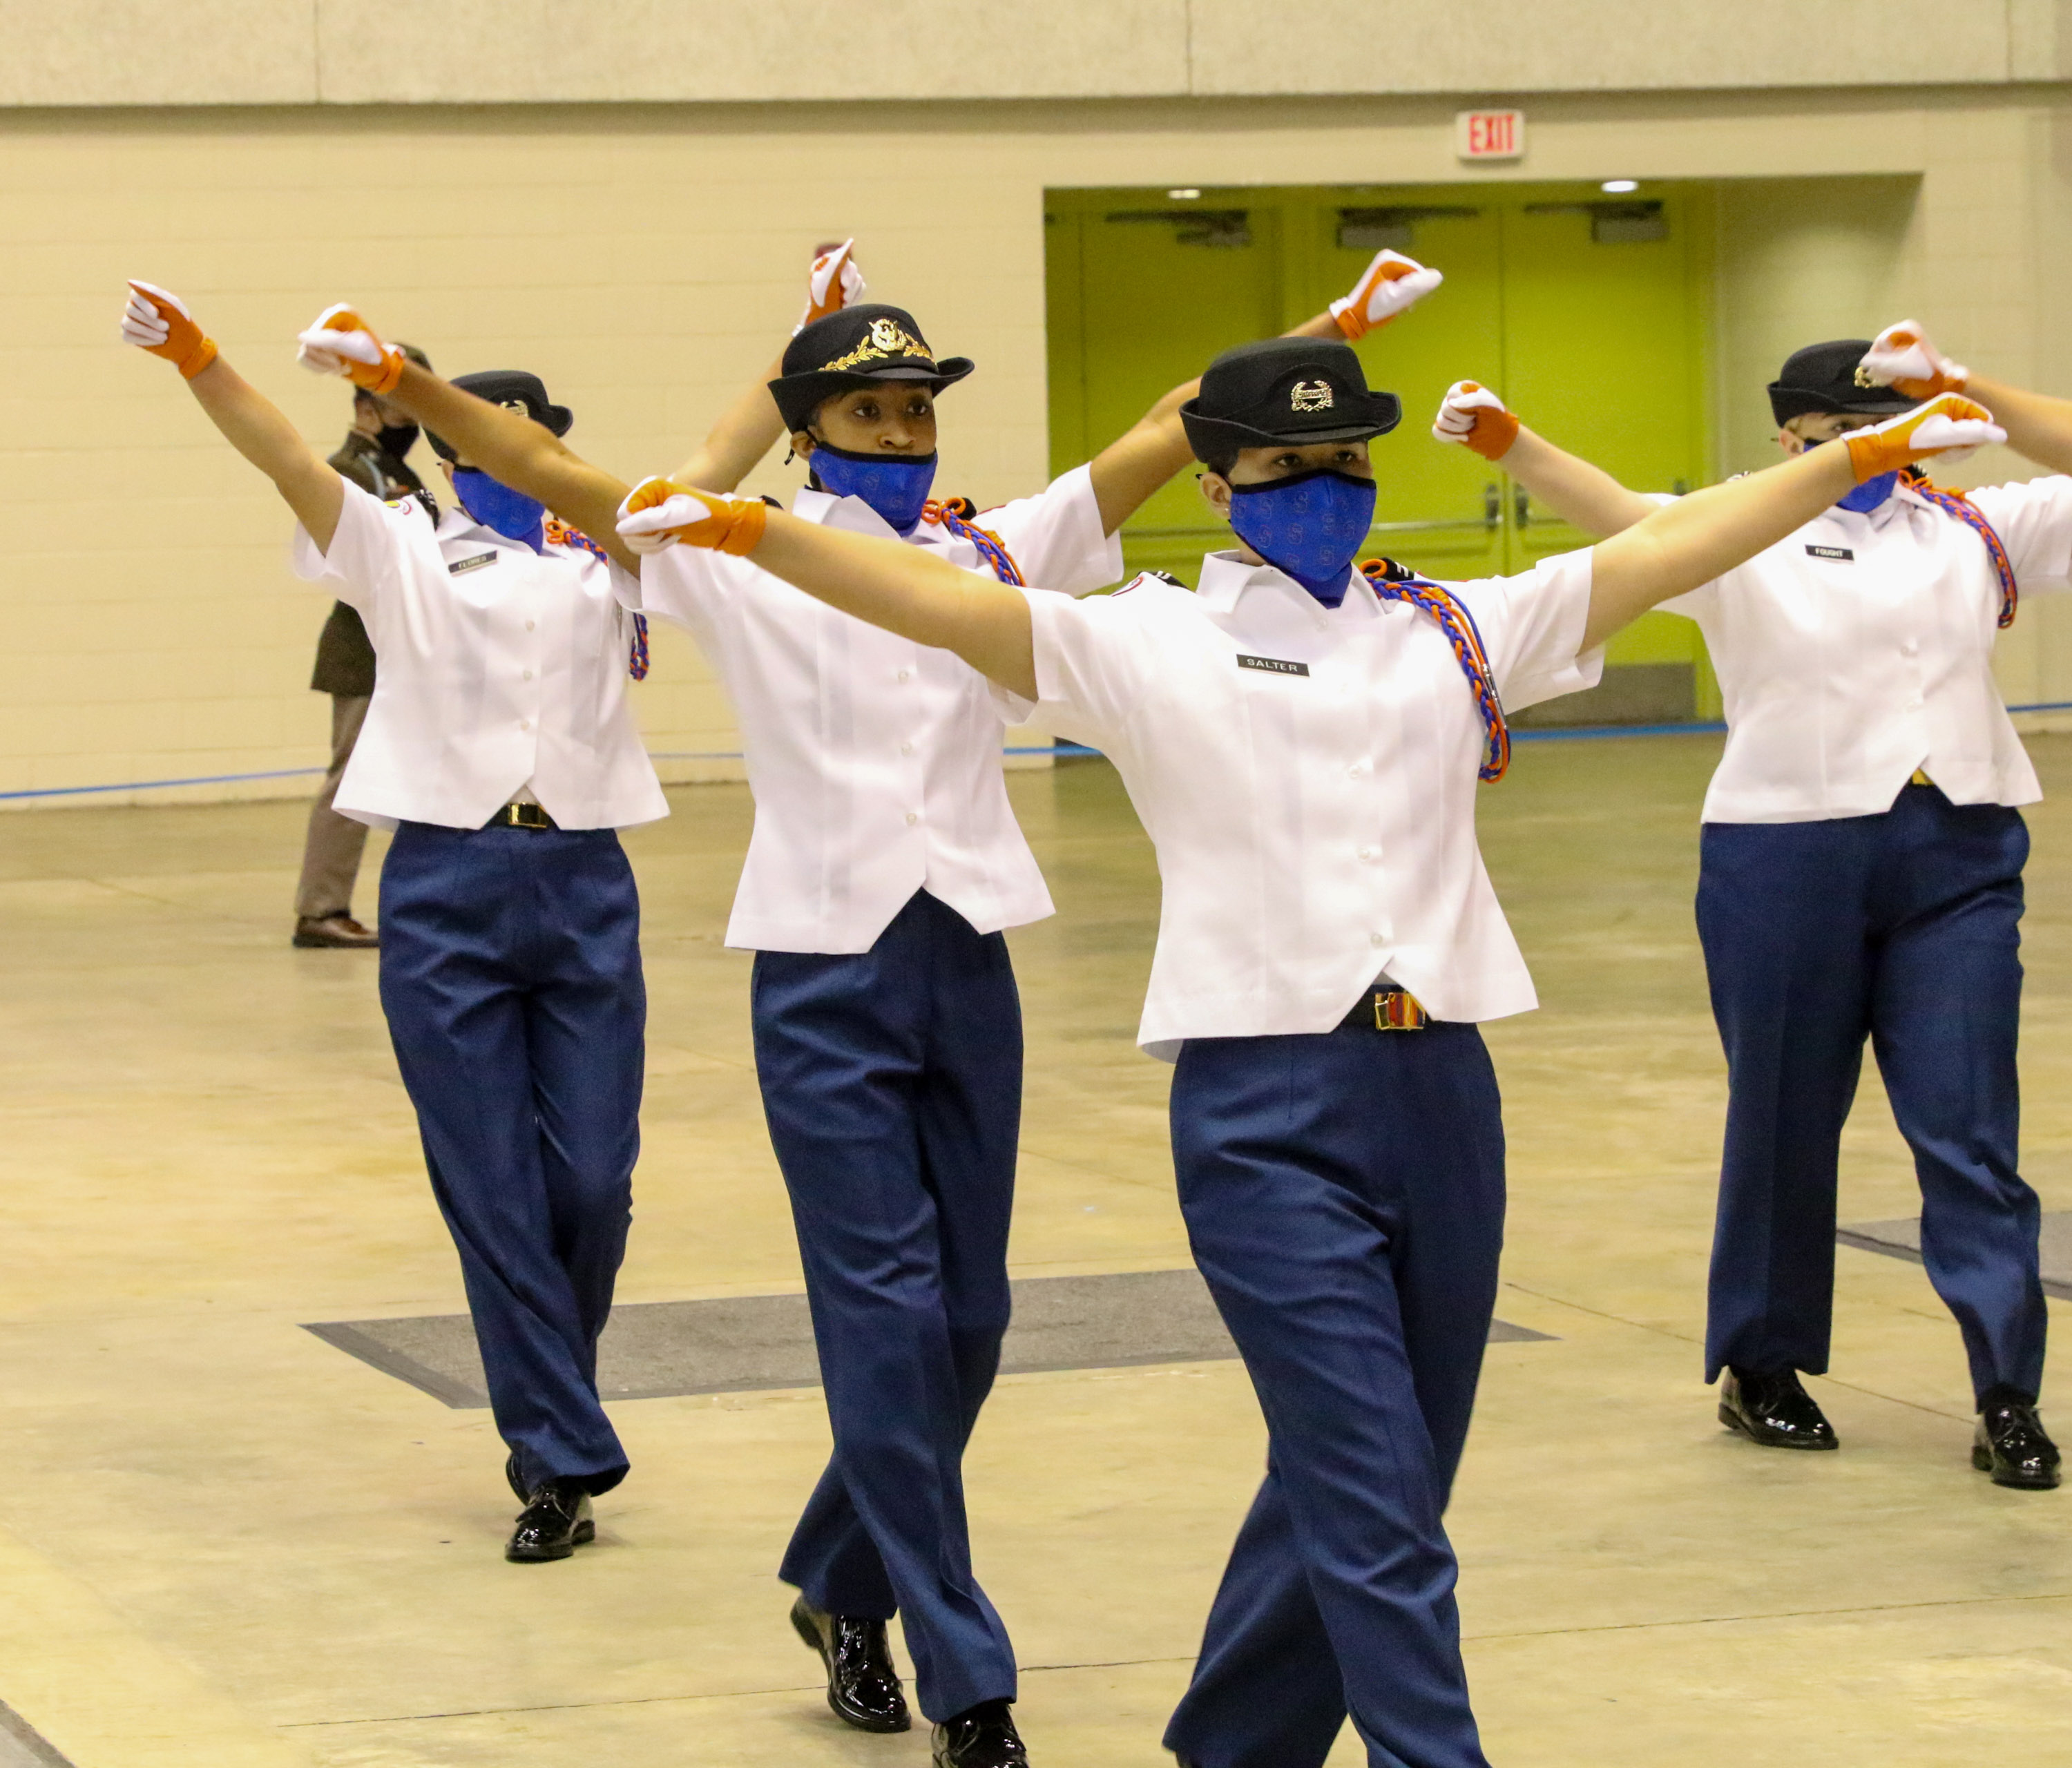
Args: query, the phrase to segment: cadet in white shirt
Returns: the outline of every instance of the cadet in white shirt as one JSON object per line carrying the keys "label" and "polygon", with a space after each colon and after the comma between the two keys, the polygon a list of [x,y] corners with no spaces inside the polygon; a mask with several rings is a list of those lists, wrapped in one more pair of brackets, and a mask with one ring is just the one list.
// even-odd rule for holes
{"label": "cadet in white shirt", "polygon": [[[727,941],[755,950],[753,997],[758,1070],[774,1145],[792,1199],[836,1446],[779,1569],[801,1591],[791,1621],[824,1660],[832,1709],[859,1729],[896,1732],[911,1722],[886,1644],[886,1622],[900,1616],[940,1761],[976,1768],[1024,1759],[1009,1711],[1018,1684],[1012,1643],[971,1569],[961,1482],[962,1449],[993,1382],[1010,1304],[1005,1258],[1019,1120],[1022,1045],[1018,1002],[1002,931],[1052,911],[1042,878],[1010,812],[1000,767],[1003,718],[981,679],[947,652],[883,633],[813,601],[746,561],[675,550],[643,566],[642,604],[688,625],[727,688],[740,720],[757,818]],[[812,477],[795,505],[801,520],[905,544],[979,579],[1083,593],[1121,575],[1116,529],[1189,456],[1177,411],[1193,384],[1174,390],[1121,439],[1040,493],[973,517],[968,504],[935,500],[935,395],[971,372],[964,359],[935,360],[911,314],[893,306],[842,304],[796,333],[768,390]],[[407,371],[393,398],[571,519],[586,524],[642,497],[526,426]],[[1302,329],[1356,337],[1404,310],[1441,279],[1438,273],[1383,252],[1347,296]]]}
{"label": "cadet in white shirt", "polygon": [[1269,1470],[1217,1597],[1194,1683],[1166,1737],[1183,1762],[1219,1768],[1317,1768],[1350,1711],[1375,1765],[1482,1768],[1458,1647],[1453,1556],[1439,1519],[1465,1435],[1494,1297],[1503,1210],[1503,1141],[1495,1080],[1474,1021],[1530,1009],[1533,990],[1484,873],[1473,833],[1475,779],[1499,776],[1508,754],[1503,709],[1588,685],[1602,639],[1654,602],[1704,582],[1797,525],[1860,477],[1934,446],[1997,437],[1980,408],[1951,397],[1836,451],[1679,503],[1623,537],[1516,578],[1440,586],[1379,561],[1354,571],[1375,497],[1366,444],[1400,415],[1343,344],[1288,339],[1241,347],[1212,364],[1183,415],[1210,499],[1244,544],[1207,561],[1198,596],[1154,575],[1087,602],[975,580],[927,553],[672,484],[620,519],[621,534],[738,553],[819,598],[919,643],[946,648],[994,682],[1005,713],[1099,746],[1115,760],[1157,852],[1165,903],[1140,1041],[1178,1059],[1171,1109],[1180,1196],[1195,1254],[1252,1375],[1270,1429]]}
{"label": "cadet in white shirt", "polygon": [[[515,1560],[563,1559],[594,1535],[590,1498],[623,1478],[627,1458],[598,1399],[594,1358],[627,1237],[643,1075],[644,1003],[635,883],[615,830],[665,816],[668,808],[626,704],[629,665],[641,652],[635,616],[622,604],[631,581],[585,537],[546,520],[541,506],[465,465],[434,438],[463,506],[434,522],[414,496],[385,504],[346,481],[220,357],[175,297],[135,283],[122,327],[128,340],[179,364],[199,403],[238,450],[271,478],[298,519],[294,568],[360,613],[380,662],[376,691],[335,802],[341,813],[396,831],[381,878],[380,992],[400,1068],[417,1112],[434,1193],[458,1249],[512,1486],[526,1506],[505,1551]],[[467,376],[481,392],[564,430],[570,417],[528,373]]]}
{"label": "cadet in white shirt", "polygon": [[[1922,1252],[1930,1279],[1959,1322],[1979,1409],[1972,1461],[2000,1485],[2037,1490],[2058,1483],[2058,1454],[2037,1416],[2047,1321],[2038,1268],[2039,1201],[2017,1172],[2018,930],[2028,836],[2017,808],[2041,794],[1991,672],[1993,639],[2014,617],[2018,592],[2063,589],[2072,557],[2072,479],[2054,476],[1954,495],[1914,473],[1880,475],[1763,553],[1667,606],[1699,622],[1722,687],[1729,736],[1704,804],[1697,920],[1729,1073],[1729,1100],[1709,1297],[1706,1379],[1720,1377],[1720,1422],[1764,1446],[1832,1450],[1838,1439],[1799,1378],[1829,1363],[1839,1147],[1868,1038],[1922,1189]],[[1814,344],[1794,354],[1768,392],[1786,454],[1828,442],[1966,380],[1908,322],[1880,336]],[[1657,504],[1521,427],[1490,389],[1461,383],[1442,406],[1437,434],[1477,449],[1585,532],[1613,534]],[[2072,471],[2072,404],[1972,377],[2016,448],[2047,467]]]}

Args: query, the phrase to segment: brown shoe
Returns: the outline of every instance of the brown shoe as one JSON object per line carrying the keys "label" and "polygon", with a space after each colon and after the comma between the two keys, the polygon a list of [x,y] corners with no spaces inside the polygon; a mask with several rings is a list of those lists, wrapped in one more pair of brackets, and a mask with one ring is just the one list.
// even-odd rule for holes
{"label": "brown shoe", "polygon": [[342,911],[327,916],[298,918],[291,942],[294,948],[302,948],[376,949],[379,944],[378,934],[356,921],[347,913]]}

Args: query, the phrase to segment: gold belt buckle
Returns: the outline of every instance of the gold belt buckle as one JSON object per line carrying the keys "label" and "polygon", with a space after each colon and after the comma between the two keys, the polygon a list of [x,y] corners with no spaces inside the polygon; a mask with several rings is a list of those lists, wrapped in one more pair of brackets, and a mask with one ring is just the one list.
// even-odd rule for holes
{"label": "gold belt buckle", "polygon": [[511,827],[545,831],[554,826],[543,807],[537,804],[513,802],[505,806],[496,820]]}
{"label": "gold belt buckle", "polygon": [[1396,989],[1375,993],[1373,997],[1375,1030],[1382,1031],[1424,1030],[1429,1018],[1416,997],[1406,990]]}
{"label": "gold belt buckle", "polygon": [[1917,786],[1933,786],[1934,783],[1922,768],[1916,768],[1910,777],[1910,783]]}

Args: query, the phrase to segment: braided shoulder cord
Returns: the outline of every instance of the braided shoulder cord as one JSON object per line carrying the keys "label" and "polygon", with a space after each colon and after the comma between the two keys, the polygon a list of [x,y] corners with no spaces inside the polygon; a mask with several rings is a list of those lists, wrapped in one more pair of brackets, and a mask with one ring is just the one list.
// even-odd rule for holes
{"label": "braided shoulder cord", "polygon": [[1379,598],[1409,602],[1434,620],[1447,639],[1474,696],[1486,733],[1486,747],[1478,778],[1492,783],[1503,779],[1511,760],[1511,739],[1491,666],[1470,610],[1441,585],[1419,577],[1390,560],[1377,558],[1362,561],[1360,568]]}
{"label": "braided shoulder cord", "polygon": [[941,526],[946,532],[972,545],[1001,582],[1016,586],[1026,586],[1026,581],[1011,554],[997,536],[977,526],[971,519],[976,511],[967,498],[929,500],[924,507],[923,520]]}
{"label": "braided shoulder cord", "polygon": [[[544,538],[548,542],[586,552],[609,564],[612,561],[606,550],[590,537],[552,516],[545,523]],[[633,615],[634,632],[628,660],[628,673],[634,680],[645,680],[650,669],[648,626],[643,615],[636,612]]]}
{"label": "braided shoulder cord", "polygon": [[2016,578],[2003,542],[1984,515],[1961,492],[1934,487],[1918,469],[1908,469],[1906,483],[1915,494],[1974,529],[1985,546],[2001,592],[2001,604],[1996,627],[2003,631],[2014,623],[2018,601]]}

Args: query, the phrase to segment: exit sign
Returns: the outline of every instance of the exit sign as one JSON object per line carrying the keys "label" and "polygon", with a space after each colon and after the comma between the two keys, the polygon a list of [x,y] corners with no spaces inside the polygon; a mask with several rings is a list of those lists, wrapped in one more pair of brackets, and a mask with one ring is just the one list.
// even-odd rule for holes
{"label": "exit sign", "polygon": [[1457,113],[1455,126],[1457,156],[1463,161],[1517,160],[1525,154],[1525,116],[1520,109],[1470,111]]}

